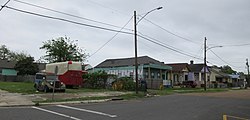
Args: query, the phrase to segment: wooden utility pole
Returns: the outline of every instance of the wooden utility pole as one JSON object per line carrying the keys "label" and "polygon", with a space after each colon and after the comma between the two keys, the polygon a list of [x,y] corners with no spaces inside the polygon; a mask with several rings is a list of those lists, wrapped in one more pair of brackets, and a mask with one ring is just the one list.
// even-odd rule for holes
{"label": "wooden utility pole", "polygon": [[2,6],[1,5],[0,11],[11,1],[9,0]]}
{"label": "wooden utility pole", "polygon": [[249,66],[248,59],[246,59],[247,73],[248,71],[247,80],[247,87],[250,87],[250,83],[249,74]]}
{"label": "wooden utility pole", "polygon": [[204,90],[206,91],[207,86],[206,77],[206,48],[207,50],[206,45],[206,40],[207,40],[205,36],[204,45],[204,69],[203,67],[204,71]]}
{"label": "wooden utility pole", "polygon": [[136,94],[138,94],[138,68],[137,53],[137,28],[136,15],[136,11],[134,11],[134,35],[135,39],[134,37],[135,41],[135,78],[136,84],[135,88],[136,90]]}

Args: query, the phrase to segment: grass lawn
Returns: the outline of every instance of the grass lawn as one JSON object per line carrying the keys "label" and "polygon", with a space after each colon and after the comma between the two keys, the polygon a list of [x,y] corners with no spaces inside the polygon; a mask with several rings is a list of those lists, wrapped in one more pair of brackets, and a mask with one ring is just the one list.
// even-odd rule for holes
{"label": "grass lawn", "polygon": [[202,88],[165,88],[167,89],[159,90],[148,90],[149,93],[159,95],[167,95],[175,93],[196,93],[211,92],[221,92],[230,90],[227,88],[208,88],[207,91],[203,91],[205,90]]}
{"label": "grass lawn", "polygon": [[[44,94],[44,92],[36,92],[36,89],[32,86],[34,86],[34,83],[30,82],[0,82],[0,89],[10,92],[14,93],[31,94]],[[109,91],[111,90],[105,89],[90,89],[84,88],[80,88],[78,89],[66,89],[66,93],[75,93],[92,92],[104,92]]]}
{"label": "grass lawn", "polygon": [[0,89],[10,92],[15,93],[31,94],[36,93],[36,91],[33,86],[34,84],[30,82],[0,82]]}
{"label": "grass lawn", "polygon": [[[33,86],[34,84],[35,83],[27,82],[0,82],[0,89],[15,93],[32,94],[37,94],[37,93]],[[167,89],[159,90],[153,90],[149,89],[148,92],[152,94],[162,95],[166,95],[176,93],[184,93],[199,92],[220,92],[230,90],[226,88],[208,88],[207,91],[203,91],[205,90],[202,88],[165,88]],[[104,89],[94,89],[80,88],[78,89],[68,89],[67,88],[66,93],[75,93],[92,92],[103,92],[110,91],[112,90]],[[38,93],[42,93],[44,92],[40,92]]]}

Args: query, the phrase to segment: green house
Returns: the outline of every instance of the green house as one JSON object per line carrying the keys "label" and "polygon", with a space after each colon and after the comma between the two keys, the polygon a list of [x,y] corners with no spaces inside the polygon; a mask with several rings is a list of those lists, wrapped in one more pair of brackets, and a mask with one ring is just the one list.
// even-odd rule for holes
{"label": "green house", "polygon": [[[138,76],[139,80],[146,80],[148,85],[148,88],[159,88],[161,84],[163,84],[164,81],[170,80],[170,78],[172,67],[164,64],[164,63],[154,59],[147,56],[140,56],[142,57],[138,57],[137,62],[138,60]],[[92,71],[96,72],[97,71],[104,71],[108,73],[109,74],[117,75],[117,77],[130,77],[134,79],[135,79],[135,61],[134,57],[132,58],[110,59],[108,59],[104,61],[95,67],[94,67]]]}

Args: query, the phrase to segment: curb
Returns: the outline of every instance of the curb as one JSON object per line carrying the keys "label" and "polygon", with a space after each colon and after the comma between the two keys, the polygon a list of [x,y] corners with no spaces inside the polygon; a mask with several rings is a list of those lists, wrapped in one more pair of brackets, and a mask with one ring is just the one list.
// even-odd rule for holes
{"label": "curb", "polygon": [[84,103],[82,104],[94,103],[98,103],[112,101],[112,99],[104,99],[100,100],[90,100],[78,101],[74,101],[60,102],[56,102],[44,103],[40,103],[26,104],[19,104],[5,105],[0,105],[0,107],[21,107],[36,106],[51,105],[67,104],[80,104]]}
{"label": "curb", "polygon": [[104,102],[111,101],[111,99],[103,99],[101,100],[91,100],[77,101],[73,101],[61,102],[57,102],[43,103],[36,103],[32,106],[50,105],[54,105],[63,104],[78,104],[85,103],[83,104],[94,103],[99,103]]}

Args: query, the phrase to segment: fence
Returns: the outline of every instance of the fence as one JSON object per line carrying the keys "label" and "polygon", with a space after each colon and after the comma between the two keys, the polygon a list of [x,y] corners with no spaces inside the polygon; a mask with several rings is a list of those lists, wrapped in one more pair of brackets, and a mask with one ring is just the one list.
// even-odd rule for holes
{"label": "fence", "polygon": [[34,82],[35,76],[36,75],[31,75],[19,76],[21,75],[16,76],[12,76],[0,75],[0,81],[11,82]]}

